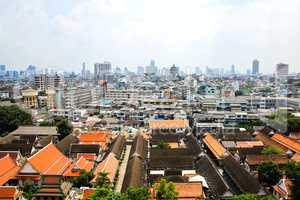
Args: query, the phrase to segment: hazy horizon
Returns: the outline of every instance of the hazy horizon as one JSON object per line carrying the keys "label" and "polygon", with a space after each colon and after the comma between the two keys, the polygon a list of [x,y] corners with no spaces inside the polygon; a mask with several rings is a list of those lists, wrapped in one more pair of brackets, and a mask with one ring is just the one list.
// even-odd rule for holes
{"label": "hazy horizon", "polygon": [[0,43],[2,47],[0,51],[0,64],[5,64],[10,67],[23,68],[30,64],[43,68],[52,67],[57,70],[61,69],[69,71],[79,71],[83,62],[87,62],[89,70],[93,70],[93,64],[97,62],[110,61],[113,66],[127,67],[133,71],[138,65],[147,66],[153,58],[159,67],[169,67],[173,64],[180,66],[182,70],[189,67],[193,70],[197,66],[204,70],[206,66],[228,69],[233,64],[243,72],[251,68],[253,59],[259,59],[261,72],[266,73],[274,72],[276,64],[280,62],[289,64],[291,72],[300,72],[300,0],[285,1],[281,0],[201,0],[166,0],[160,1],[130,0],[126,1],[118,0],[19,0],[1,0],[0,4],[2,11],[0,15]]}

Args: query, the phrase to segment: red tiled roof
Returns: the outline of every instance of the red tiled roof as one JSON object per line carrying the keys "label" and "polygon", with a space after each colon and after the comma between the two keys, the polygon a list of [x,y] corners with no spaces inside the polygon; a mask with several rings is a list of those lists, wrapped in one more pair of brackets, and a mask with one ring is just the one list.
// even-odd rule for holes
{"label": "red tiled roof", "polygon": [[300,153],[300,143],[283,135],[277,133],[273,135],[271,139],[281,144],[282,145],[283,145],[289,149],[297,153]]}
{"label": "red tiled roof", "polygon": [[71,165],[70,166],[66,171],[64,174],[64,176],[79,176],[80,174],[80,170],[85,170],[87,172],[91,171],[93,168],[93,164],[94,166],[93,162],[89,161],[82,156],[76,161],[76,162]]}
{"label": "red tiled roof", "polygon": [[96,180],[97,176],[100,172],[107,172],[108,174],[108,176],[111,182],[113,182],[119,163],[119,161],[120,160],[116,159],[115,154],[111,153],[102,161],[102,162],[98,164],[95,170],[94,174],[95,176],[93,180],[91,181],[94,182]]}
{"label": "red tiled roof", "polygon": [[86,200],[89,196],[90,198],[90,194],[91,195],[97,190],[94,188],[86,188],[83,190],[83,194],[81,199],[84,200]]}
{"label": "red tiled roof", "polygon": [[77,159],[81,158],[79,157],[84,157],[86,160],[93,161],[97,159],[97,155],[94,153],[78,153],[77,155]]}
{"label": "red tiled roof", "polygon": [[176,119],[174,120],[150,120],[149,123],[149,127],[152,129],[170,129],[183,128],[187,128],[189,124],[187,119]]}
{"label": "red tiled roof", "polygon": [[47,175],[62,175],[67,168],[71,165],[72,161],[61,153],[56,147],[54,144],[50,143],[42,149],[28,159],[28,161],[40,174]]}
{"label": "red tiled roof", "polygon": [[80,139],[80,143],[92,143],[107,142],[108,138],[108,133],[106,132],[90,132],[88,133],[80,134],[79,141]]}
{"label": "red tiled roof", "polygon": [[[201,183],[174,183],[176,192],[178,193],[178,200],[195,200],[199,198],[200,197],[205,197],[203,192],[203,188]],[[150,188],[151,198],[153,200],[157,199],[156,198],[156,192],[155,188]]]}
{"label": "red tiled roof", "polygon": [[13,179],[16,175],[18,171],[20,168],[15,161],[14,162],[13,157],[12,159],[8,153],[6,156],[0,159],[0,185],[2,185],[4,184],[11,179]]}
{"label": "red tiled roof", "polygon": [[224,155],[226,151],[226,150],[223,146],[223,145],[218,142],[212,135],[213,134],[208,133],[204,136],[203,141],[210,150],[214,155],[217,159],[221,159]]}
{"label": "red tiled roof", "polygon": [[1,186],[0,189],[0,199],[5,200],[12,200],[16,199],[21,196],[21,193],[18,191],[16,186]]}

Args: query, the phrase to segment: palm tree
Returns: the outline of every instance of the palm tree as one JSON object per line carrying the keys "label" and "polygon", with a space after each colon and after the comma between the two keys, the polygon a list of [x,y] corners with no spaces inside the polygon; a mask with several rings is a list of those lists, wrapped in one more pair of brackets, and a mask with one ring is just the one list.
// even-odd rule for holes
{"label": "palm tree", "polygon": [[104,188],[106,187],[107,188],[111,187],[111,182],[108,176],[108,173],[106,172],[99,172],[96,179],[95,184],[96,187],[100,187],[100,188],[104,187]]}

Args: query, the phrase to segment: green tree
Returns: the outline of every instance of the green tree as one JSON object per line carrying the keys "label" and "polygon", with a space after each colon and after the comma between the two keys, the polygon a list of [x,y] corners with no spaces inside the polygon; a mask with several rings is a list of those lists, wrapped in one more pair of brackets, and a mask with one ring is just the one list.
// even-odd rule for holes
{"label": "green tree", "polygon": [[12,106],[0,106],[0,136],[4,136],[11,132],[15,130],[21,125],[31,125],[32,123],[32,118],[31,114],[25,111],[19,107],[15,105],[10,105]]}
{"label": "green tree", "polygon": [[106,172],[100,172],[97,177],[95,182],[95,186],[102,188],[102,187],[106,188],[110,188],[111,186],[111,182],[108,176],[108,173]]}
{"label": "green tree", "polygon": [[262,197],[255,194],[242,194],[238,195],[235,195],[229,199],[234,200],[277,200],[274,197],[270,196],[262,196]]}
{"label": "green tree", "polygon": [[275,146],[269,146],[265,148],[264,148],[262,152],[262,154],[266,155],[277,154],[282,154],[283,152],[281,149]]}
{"label": "green tree", "polygon": [[265,185],[271,186],[277,184],[278,182],[282,176],[282,174],[280,170],[278,165],[271,161],[265,161],[267,162],[263,162],[258,166],[257,171],[258,169],[258,175],[260,182],[267,184]]}
{"label": "green tree", "polygon": [[165,179],[161,179],[160,182],[159,182],[155,184],[155,189],[156,193],[155,195],[157,200],[177,200],[178,198],[178,193],[176,192],[175,185],[171,182],[169,182]]}
{"label": "green tree", "polygon": [[150,194],[147,188],[145,187],[131,187],[127,189],[127,191],[122,194],[122,200],[149,200],[150,198]]}
{"label": "green tree", "polygon": [[121,199],[121,195],[120,193],[116,193],[110,188],[101,187],[97,187],[95,192],[87,199],[90,200],[123,200]]}
{"label": "green tree", "polygon": [[34,197],[33,196],[37,191],[37,186],[32,182],[34,181],[27,179],[29,180],[25,180],[24,183],[23,187],[21,188],[23,192],[22,194],[26,199],[30,200]]}
{"label": "green tree", "polygon": [[157,144],[157,148],[162,149],[166,149],[170,148],[169,144],[163,141],[160,141],[158,145]]}
{"label": "green tree", "polygon": [[293,184],[292,189],[292,199],[300,199],[300,163],[293,162],[289,162],[286,166],[286,174],[289,179],[291,179]]}
{"label": "green tree", "polygon": [[73,127],[71,123],[70,123],[68,119],[64,118],[58,118],[55,120],[56,122],[57,131],[59,135],[59,139],[61,140],[68,135],[73,131]]}
{"label": "green tree", "polygon": [[71,181],[73,185],[73,187],[75,187],[79,188],[84,186],[86,187],[91,185],[90,182],[91,181],[93,177],[93,173],[92,171],[88,172],[87,172],[84,170],[80,170],[80,175],[77,177],[73,177],[71,180]]}

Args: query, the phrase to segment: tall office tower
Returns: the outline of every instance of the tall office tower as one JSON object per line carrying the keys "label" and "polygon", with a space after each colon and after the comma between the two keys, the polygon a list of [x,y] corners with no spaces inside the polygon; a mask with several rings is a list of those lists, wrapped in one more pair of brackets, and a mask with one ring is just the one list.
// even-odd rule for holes
{"label": "tall office tower", "polygon": [[256,58],[254,61],[253,59],[252,66],[252,75],[258,75],[259,73],[259,62]]}
{"label": "tall office tower", "polygon": [[150,75],[156,75],[157,73],[157,67],[155,65],[155,61],[153,60],[152,59],[149,66],[146,66],[145,70],[145,74]]}
{"label": "tall office tower", "polygon": [[279,76],[287,76],[289,73],[289,65],[287,64],[282,63],[278,63],[276,66],[276,74]]}
{"label": "tall office tower", "polygon": [[32,65],[29,65],[26,70],[26,76],[29,78],[33,78],[35,76],[36,72],[36,67]]}
{"label": "tall office tower", "polygon": [[235,65],[231,65],[230,73],[233,75],[235,74]]}
{"label": "tall office tower", "polygon": [[202,73],[202,69],[201,71],[200,67],[197,66],[195,69],[195,74],[197,75],[201,75]]}
{"label": "tall office tower", "polygon": [[83,61],[82,66],[81,75],[82,79],[86,79],[86,63],[84,62]]}
{"label": "tall office tower", "polygon": [[137,69],[137,75],[143,75],[144,73],[144,67],[142,66],[138,66]]}
{"label": "tall office tower", "polygon": [[111,63],[109,62],[104,62],[102,63],[95,63],[94,66],[94,79],[97,80],[107,80],[108,76],[110,76],[112,71]]}
{"label": "tall office tower", "polygon": [[0,80],[3,80],[5,76],[6,72],[6,66],[4,65],[0,65]]}

